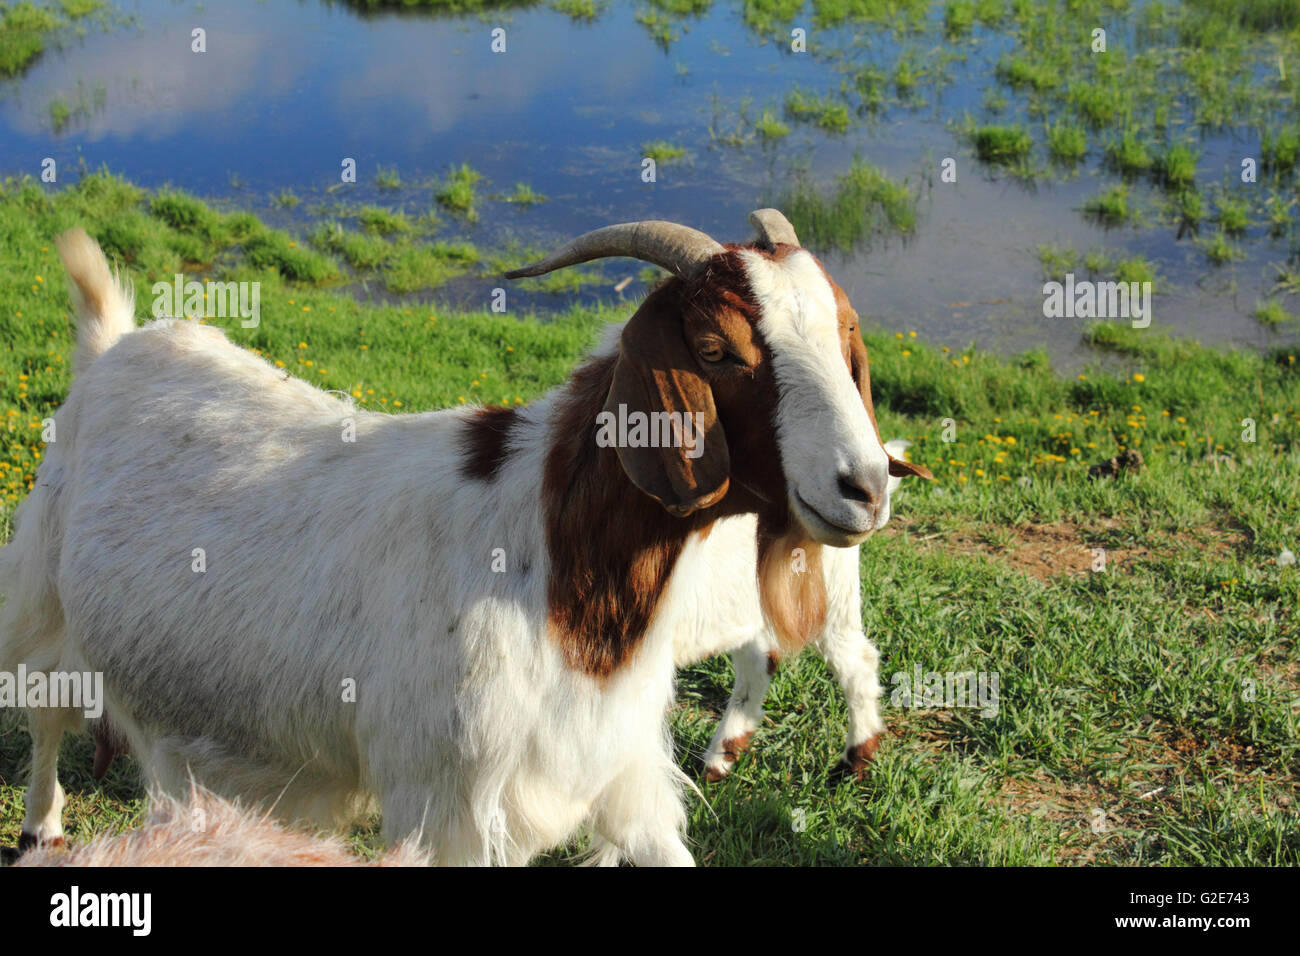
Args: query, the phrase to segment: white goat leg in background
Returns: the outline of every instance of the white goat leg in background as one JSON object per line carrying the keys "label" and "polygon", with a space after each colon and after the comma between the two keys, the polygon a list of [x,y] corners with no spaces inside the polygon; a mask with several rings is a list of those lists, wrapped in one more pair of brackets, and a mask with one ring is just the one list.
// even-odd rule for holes
{"label": "white goat leg in background", "polygon": [[[879,713],[880,687],[878,673],[879,651],[864,633],[861,612],[859,547],[823,551],[823,567],[828,599],[826,624],[813,642],[844,690],[848,712],[847,744],[839,768],[861,777],[866,773],[885,725]],[[701,602],[702,609],[712,609],[713,617],[699,625],[711,635],[680,635],[674,652],[680,667],[726,650],[726,638],[756,631],[752,638],[736,646],[731,653],[736,682],[726,708],[703,758],[707,779],[714,783],[726,776],[762,722],[764,699],[781,656],[775,636],[762,622],[755,589],[753,603],[746,607],[740,599]],[[888,454],[901,459],[912,442],[896,438],[884,444]],[[747,573],[737,560],[723,567],[727,576]],[[887,485],[891,499],[901,480],[892,477]],[[730,519],[729,524],[745,519]]]}

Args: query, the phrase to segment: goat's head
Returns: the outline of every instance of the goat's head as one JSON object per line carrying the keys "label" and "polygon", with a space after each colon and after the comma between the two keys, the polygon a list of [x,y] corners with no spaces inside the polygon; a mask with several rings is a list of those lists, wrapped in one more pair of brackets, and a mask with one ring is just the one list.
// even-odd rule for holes
{"label": "goat's head", "polygon": [[878,433],[871,397],[867,350],[849,299],[816,259],[800,246],[791,225],[779,212],[767,208],[750,215],[759,239],[745,246],[724,245],[691,228],[657,220],[611,226],[582,235],[539,263],[507,273],[507,278],[538,275],[576,263],[609,256],[632,256],[667,268],[674,276],[656,288],[625,326],[605,409],[621,422],[637,412],[654,433],[661,424],[676,441],[622,442],[615,447],[630,480],[674,515],[685,516],[728,499],[729,509],[779,514],[778,527],[793,519],[814,542],[842,547],[856,544],[889,519],[888,476],[930,475],[924,468],[889,456]]}

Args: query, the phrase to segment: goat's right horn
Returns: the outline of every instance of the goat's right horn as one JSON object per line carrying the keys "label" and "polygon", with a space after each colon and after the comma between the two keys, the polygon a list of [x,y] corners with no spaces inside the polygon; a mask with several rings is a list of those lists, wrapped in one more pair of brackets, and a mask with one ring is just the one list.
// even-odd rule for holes
{"label": "goat's right horn", "polygon": [[541,275],[571,265],[600,258],[625,256],[656,264],[683,278],[691,278],[703,268],[711,257],[725,251],[724,247],[705,233],[686,226],[665,221],[648,220],[607,226],[582,234],[539,262],[504,273],[507,279]]}
{"label": "goat's right horn", "polygon": [[791,222],[776,208],[763,208],[751,212],[748,218],[763,243],[772,247],[778,243],[801,246]]}

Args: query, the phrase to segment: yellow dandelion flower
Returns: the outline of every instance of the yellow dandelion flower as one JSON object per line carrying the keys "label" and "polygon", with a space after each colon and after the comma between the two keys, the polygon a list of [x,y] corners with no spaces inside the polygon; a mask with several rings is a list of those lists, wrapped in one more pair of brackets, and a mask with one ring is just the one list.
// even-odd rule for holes
{"label": "yellow dandelion flower", "polygon": [[1145,381],[1145,376],[1141,373],[1134,373],[1132,377],[1135,382],[1141,383]]}

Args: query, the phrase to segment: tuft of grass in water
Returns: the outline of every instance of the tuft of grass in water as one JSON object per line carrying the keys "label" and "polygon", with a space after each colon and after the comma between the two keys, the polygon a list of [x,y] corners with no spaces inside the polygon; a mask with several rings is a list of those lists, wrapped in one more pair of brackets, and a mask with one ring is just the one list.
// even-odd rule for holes
{"label": "tuft of grass in water", "polygon": [[48,110],[54,132],[59,134],[69,122],[73,114],[71,107],[63,99],[57,98],[49,103]]}
{"label": "tuft of grass in water", "polygon": [[795,88],[788,94],[784,106],[786,115],[798,121],[812,124],[828,132],[835,133],[844,133],[848,128],[850,120],[848,106],[839,101],[831,94],[820,97]]}
{"label": "tuft of grass in water", "polygon": [[1108,143],[1105,149],[1105,160],[1107,167],[1126,177],[1131,178],[1144,174],[1152,168],[1154,161],[1145,143],[1130,130],[1125,130],[1121,137]]}
{"label": "tuft of grass in water", "polygon": [[1044,278],[1063,282],[1066,274],[1075,270],[1079,263],[1079,253],[1074,249],[1047,244],[1038,246],[1037,252]]}
{"label": "tuft of grass in water", "polygon": [[550,0],[549,4],[550,8],[576,21],[585,22],[594,22],[608,10],[609,6],[607,0]]}
{"label": "tuft of grass in water", "polygon": [[1076,163],[1082,160],[1087,152],[1087,134],[1085,128],[1061,116],[1047,130],[1047,146],[1050,156],[1063,163]]}
{"label": "tuft of grass in water", "polygon": [[1212,238],[1199,242],[1198,246],[1209,261],[1216,266],[1221,266],[1244,257],[1244,253],[1229,241],[1226,230],[1220,228]]}
{"label": "tuft of grass in water", "polygon": [[104,5],[100,0],[84,0],[78,3],[64,4],[62,12],[49,5],[39,6],[27,0],[9,4],[0,4],[0,78],[16,76],[29,67],[44,50],[46,42],[55,32],[69,26],[71,22],[81,18]]}
{"label": "tuft of grass in water", "polygon": [[641,156],[654,160],[657,165],[682,159],[687,155],[686,148],[665,140],[654,140],[641,145]]}
{"label": "tuft of grass in water", "polygon": [[951,39],[962,36],[970,32],[973,26],[976,15],[974,0],[949,0],[944,9],[944,25],[945,35]]}
{"label": "tuft of grass in water", "polygon": [[651,40],[664,51],[668,51],[673,43],[681,39],[681,34],[676,31],[672,19],[661,11],[651,9],[638,11],[633,18],[644,27],[650,36]]}
{"label": "tuft of grass in water", "polygon": [[1268,172],[1285,173],[1295,168],[1300,161],[1300,126],[1291,126],[1280,130],[1275,133],[1271,130],[1265,130],[1261,137],[1261,152],[1263,168]]}
{"label": "tuft of grass in water", "polygon": [[1092,129],[1101,129],[1107,127],[1126,111],[1126,97],[1113,86],[1103,86],[1092,83],[1080,83],[1069,88],[1068,99],[1072,106]]}
{"label": "tuft of grass in water", "polygon": [[1019,126],[982,126],[971,131],[970,138],[976,154],[980,161],[993,166],[1011,166],[1027,158],[1032,150],[1032,139],[1029,133]]}
{"label": "tuft of grass in water", "polygon": [[477,184],[484,178],[466,162],[457,167],[453,167],[444,180],[436,189],[434,195],[435,200],[446,209],[471,221],[477,220]]}
{"label": "tuft of grass in water", "polygon": [[1188,6],[1211,15],[1220,22],[1237,24],[1248,29],[1262,32],[1300,27],[1300,7],[1292,0],[1186,0]]}
{"label": "tuft of grass in water", "polygon": [[1118,225],[1128,221],[1132,214],[1129,202],[1129,191],[1127,185],[1117,184],[1104,190],[1101,194],[1086,201],[1083,208],[1084,212],[1105,225]]}
{"label": "tuft of grass in water", "polygon": [[1294,223],[1294,209],[1296,205],[1296,199],[1286,199],[1279,195],[1274,195],[1269,197],[1265,205],[1265,215],[1271,237],[1278,238],[1285,236]]}
{"label": "tuft of grass in water", "polygon": [[910,234],[916,227],[916,199],[905,183],[897,183],[875,167],[856,157],[848,172],[838,178],[833,194],[827,198],[803,181],[781,201],[781,207],[791,221],[804,244],[813,248],[833,247],[847,251],[876,232],[886,230],[900,234]]}
{"label": "tuft of grass in water", "polygon": [[291,191],[286,189],[281,191],[273,200],[276,206],[287,209],[292,209],[297,207],[300,203],[300,199]]}
{"label": "tuft of grass in water", "polygon": [[371,234],[388,235],[411,232],[414,227],[406,215],[399,211],[395,212],[380,206],[367,205],[362,207],[357,214],[358,222],[364,231]]}
{"label": "tuft of grass in water", "polygon": [[1196,231],[1205,217],[1204,205],[1201,195],[1193,189],[1184,189],[1178,194],[1175,207],[1181,229]]}
{"label": "tuft of grass in water", "polygon": [[1118,281],[1128,283],[1151,283],[1154,290],[1157,278],[1153,264],[1143,256],[1138,255],[1120,261],[1115,268],[1115,277]]}
{"label": "tuft of grass in water", "polygon": [[536,205],[546,201],[547,197],[535,190],[528,184],[521,182],[515,184],[514,190],[504,198],[509,203],[526,206]]}
{"label": "tuft of grass in water", "polygon": [[879,67],[869,63],[854,72],[854,86],[859,95],[860,108],[868,113],[877,113],[885,104],[888,75]]}
{"label": "tuft of grass in water", "polygon": [[1263,324],[1270,326],[1276,326],[1296,320],[1297,316],[1292,316],[1276,298],[1257,302],[1253,313],[1256,320]]}
{"label": "tuft of grass in water", "polygon": [[770,107],[765,107],[754,123],[755,132],[763,141],[775,141],[788,136],[791,131],[789,126],[780,119]]}
{"label": "tuft of grass in water", "polygon": [[1243,235],[1250,223],[1249,209],[1245,200],[1233,199],[1222,196],[1218,201],[1215,219],[1225,233],[1234,236]]}
{"label": "tuft of grass in water", "polygon": [[1164,188],[1172,191],[1189,189],[1195,183],[1198,155],[1193,149],[1181,142],[1170,145],[1153,159],[1152,170],[1156,181]]}
{"label": "tuft of grass in water", "polygon": [[1057,88],[1061,82],[1061,73],[1052,63],[1039,62],[1029,58],[1006,55],[1000,60],[995,68],[995,75],[1003,82],[1017,90],[1031,90],[1037,93],[1047,93]]}
{"label": "tuft of grass in water", "polygon": [[378,189],[384,190],[394,191],[402,189],[403,184],[402,180],[396,168],[379,167],[376,174],[374,182]]}

